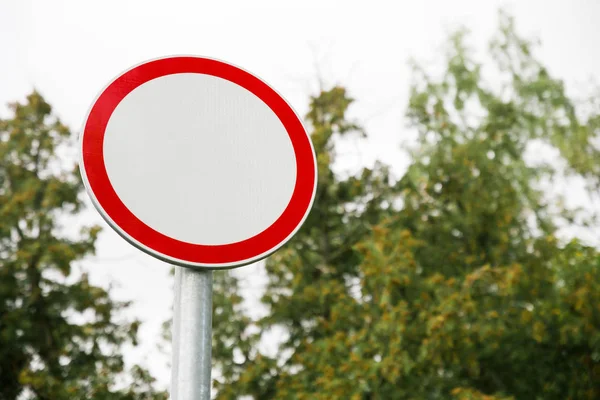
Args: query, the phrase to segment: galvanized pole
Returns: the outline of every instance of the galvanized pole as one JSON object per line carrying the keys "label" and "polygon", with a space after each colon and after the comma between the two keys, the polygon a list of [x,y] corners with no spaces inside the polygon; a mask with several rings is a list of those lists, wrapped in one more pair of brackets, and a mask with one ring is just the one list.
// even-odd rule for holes
{"label": "galvanized pole", "polygon": [[172,332],[172,363],[171,400],[211,400],[211,358],[212,336],[212,293],[213,275],[211,270],[201,271],[183,267],[175,267],[175,282],[174,289],[175,293],[174,314]]}

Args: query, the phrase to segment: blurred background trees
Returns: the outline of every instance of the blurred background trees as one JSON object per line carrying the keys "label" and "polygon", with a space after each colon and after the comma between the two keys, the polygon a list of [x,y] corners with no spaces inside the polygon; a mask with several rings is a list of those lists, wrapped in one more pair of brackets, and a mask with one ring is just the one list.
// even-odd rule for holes
{"label": "blurred background trees", "polygon": [[[269,314],[250,325],[226,323],[245,319],[224,296],[214,306],[228,315],[215,324],[216,365],[223,375],[217,378],[218,399],[301,399],[595,399],[600,398],[600,252],[576,240],[559,240],[557,235],[560,224],[594,225],[593,216],[565,207],[564,196],[551,196],[543,189],[566,177],[581,177],[596,196],[600,181],[599,110],[591,104],[576,105],[566,94],[562,83],[534,58],[531,44],[517,36],[512,19],[502,14],[498,35],[490,42],[489,62],[481,63],[466,45],[466,32],[453,34],[448,46],[443,74],[432,75],[416,64],[407,117],[411,128],[418,132],[417,142],[410,149],[412,162],[403,178],[395,181],[382,164],[344,180],[332,172],[336,141],[362,132],[357,124],[347,119],[347,110],[352,101],[343,88],[335,87],[312,98],[307,118],[318,157],[319,183],[315,205],[305,225],[289,245],[265,261],[269,281],[262,301]],[[260,351],[260,340],[275,327],[286,332],[274,356]],[[555,158],[527,160],[532,150],[535,156],[548,151]]]}
{"label": "blurred background trees", "polygon": [[[217,399],[339,399],[362,400],[401,399],[600,399],[600,254],[594,246],[559,234],[564,226],[598,227],[594,215],[565,206],[567,194],[550,191],[568,179],[578,179],[594,197],[600,187],[599,112],[597,98],[585,103],[574,102],[566,93],[562,83],[537,61],[531,43],[519,37],[509,16],[501,15],[499,32],[484,55],[467,47],[468,34],[462,30],[451,36],[439,75],[415,63],[407,119],[417,138],[408,150],[412,163],[399,179],[382,163],[345,178],[334,172],[338,142],[366,134],[347,114],[353,100],[343,87],[333,87],[312,97],[306,119],[318,157],[319,184],[314,208],[296,238],[266,261],[267,287],[261,301],[267,315],[254,320],[243,310],[239,279],[227,272],[215,271],[213,350]],[[129,304],[112,300],[107,290],[91,284],[86,275],[73,270],[74,263],[93,251],[98,228],[87,228],[79,235],[67,234],[64,216],[81,210],[81,183],[77,171],[64,165],[59,148],[72,145],[69,131],[53,115],[50,106],[34,91],[25,103],[12,105],[13,117],[0,121],[0,399],[161,399],[167,396],[153,388],[153,378],[139,366],[124,375],[123,344],[135,343],[138,321],[121,321],[118,314]],[[263,350],[264,341],[272,339],[278,331],[275,355]]]}
{"label": "blurred background trees", "polygon": [[106,289],[91,284],[87,275],[74,272],[74,263],[94,251],[99,227],[84,227],[79,235],[66,232],[78,223],[74,218],[68,219],[68,215],[76,216],[82,206],[81,195],[82,185],[78,169],[61,158],[66,147],[73,147],[70,131],[53,115],[50,105],[38,93],[33,91],[22,104],[16,103],[11,106],[12,118],[0,120],[0,400],[31,399],[45,400],[100,399],[144,400],[168,398],[166,394],[152,389],[153,378],[141,367],[134,366],[119,389],[116,384],[122,376],[124,369],[122,345],[135,342],[140,321],[123,321],[118,315],[129,303],[113,301]]}

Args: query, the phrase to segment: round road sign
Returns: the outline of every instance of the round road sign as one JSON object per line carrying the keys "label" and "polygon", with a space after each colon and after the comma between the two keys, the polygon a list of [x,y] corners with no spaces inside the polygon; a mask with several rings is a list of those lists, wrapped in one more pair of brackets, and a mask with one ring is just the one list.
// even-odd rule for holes
{"label": "round road sign", "polygon": [[292,237],[307,217],[314,200],[317,176],[314,149],[300,119],[287,102],[274,90],[260,79],[246,71],[224,62],[202,57],[178,56],[152,60],[133,67],[116,78],[100,93],[88,113],[82,134],[80,167],[86,188],[96,208],[114,230],[136,247],[162,260],[188,267],[229,268],[257,261],[278,249]]}

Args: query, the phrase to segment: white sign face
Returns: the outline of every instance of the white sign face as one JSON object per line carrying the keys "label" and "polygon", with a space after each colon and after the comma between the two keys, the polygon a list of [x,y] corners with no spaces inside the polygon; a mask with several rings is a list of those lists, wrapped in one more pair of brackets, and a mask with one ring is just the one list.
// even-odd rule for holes
{"label": "white sign face", "polygon": [[314,199],[316,184],[316,161],[313,147],[299,118],[281,96],[259,79],[245,71],[226,63],[201,57],[170,57],[147,62],[128,70],[107,86],[94,103],[87,117],[81,141],[82,155],[80,165],[85,185],[96,207],[109,224],[130,243],[156,257],[180,265],[193,267],[224,268],[247,264],[267,256],[289,240],[305,220]]}

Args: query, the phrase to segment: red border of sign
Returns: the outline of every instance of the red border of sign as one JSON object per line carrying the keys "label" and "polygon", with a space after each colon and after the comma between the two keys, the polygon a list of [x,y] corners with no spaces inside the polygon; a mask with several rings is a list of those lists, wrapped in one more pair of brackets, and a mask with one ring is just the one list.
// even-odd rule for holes
{"label": "red border of sign", "polygon": [[[260,79],[237,67],[212,59],[188,56],[177,56],[150,61],[130,69],[117,78],[102,92],[93,105],[85,123],[82,141],[82,169],[88,184],[88,189],[96,200],[96,205],[107,220],[120,234],[124,233],[148,249],[141,248],[158,257],[162,255],[186,265],[214,266],[212,267],[242,265],[268,255],[287,241],[303,222],[312,204],[316,187],[316,166],[314,150],[305,129],[295,112],[280,95]],[[113,111],[126,96],[136,88],[153,79],[177,73],[194,73],[211,75],[225,79],[243,87],[261,99],[278,117],[284,126],[290,138],[296,158],[296,182],[290,202],[277,220],[262,232],[243,241],[221,245],[203,245],[184,242],[162,234],[138,219],[124,204],[115,191],[109,179],[105,165],[103,151],[105,130]]]}

